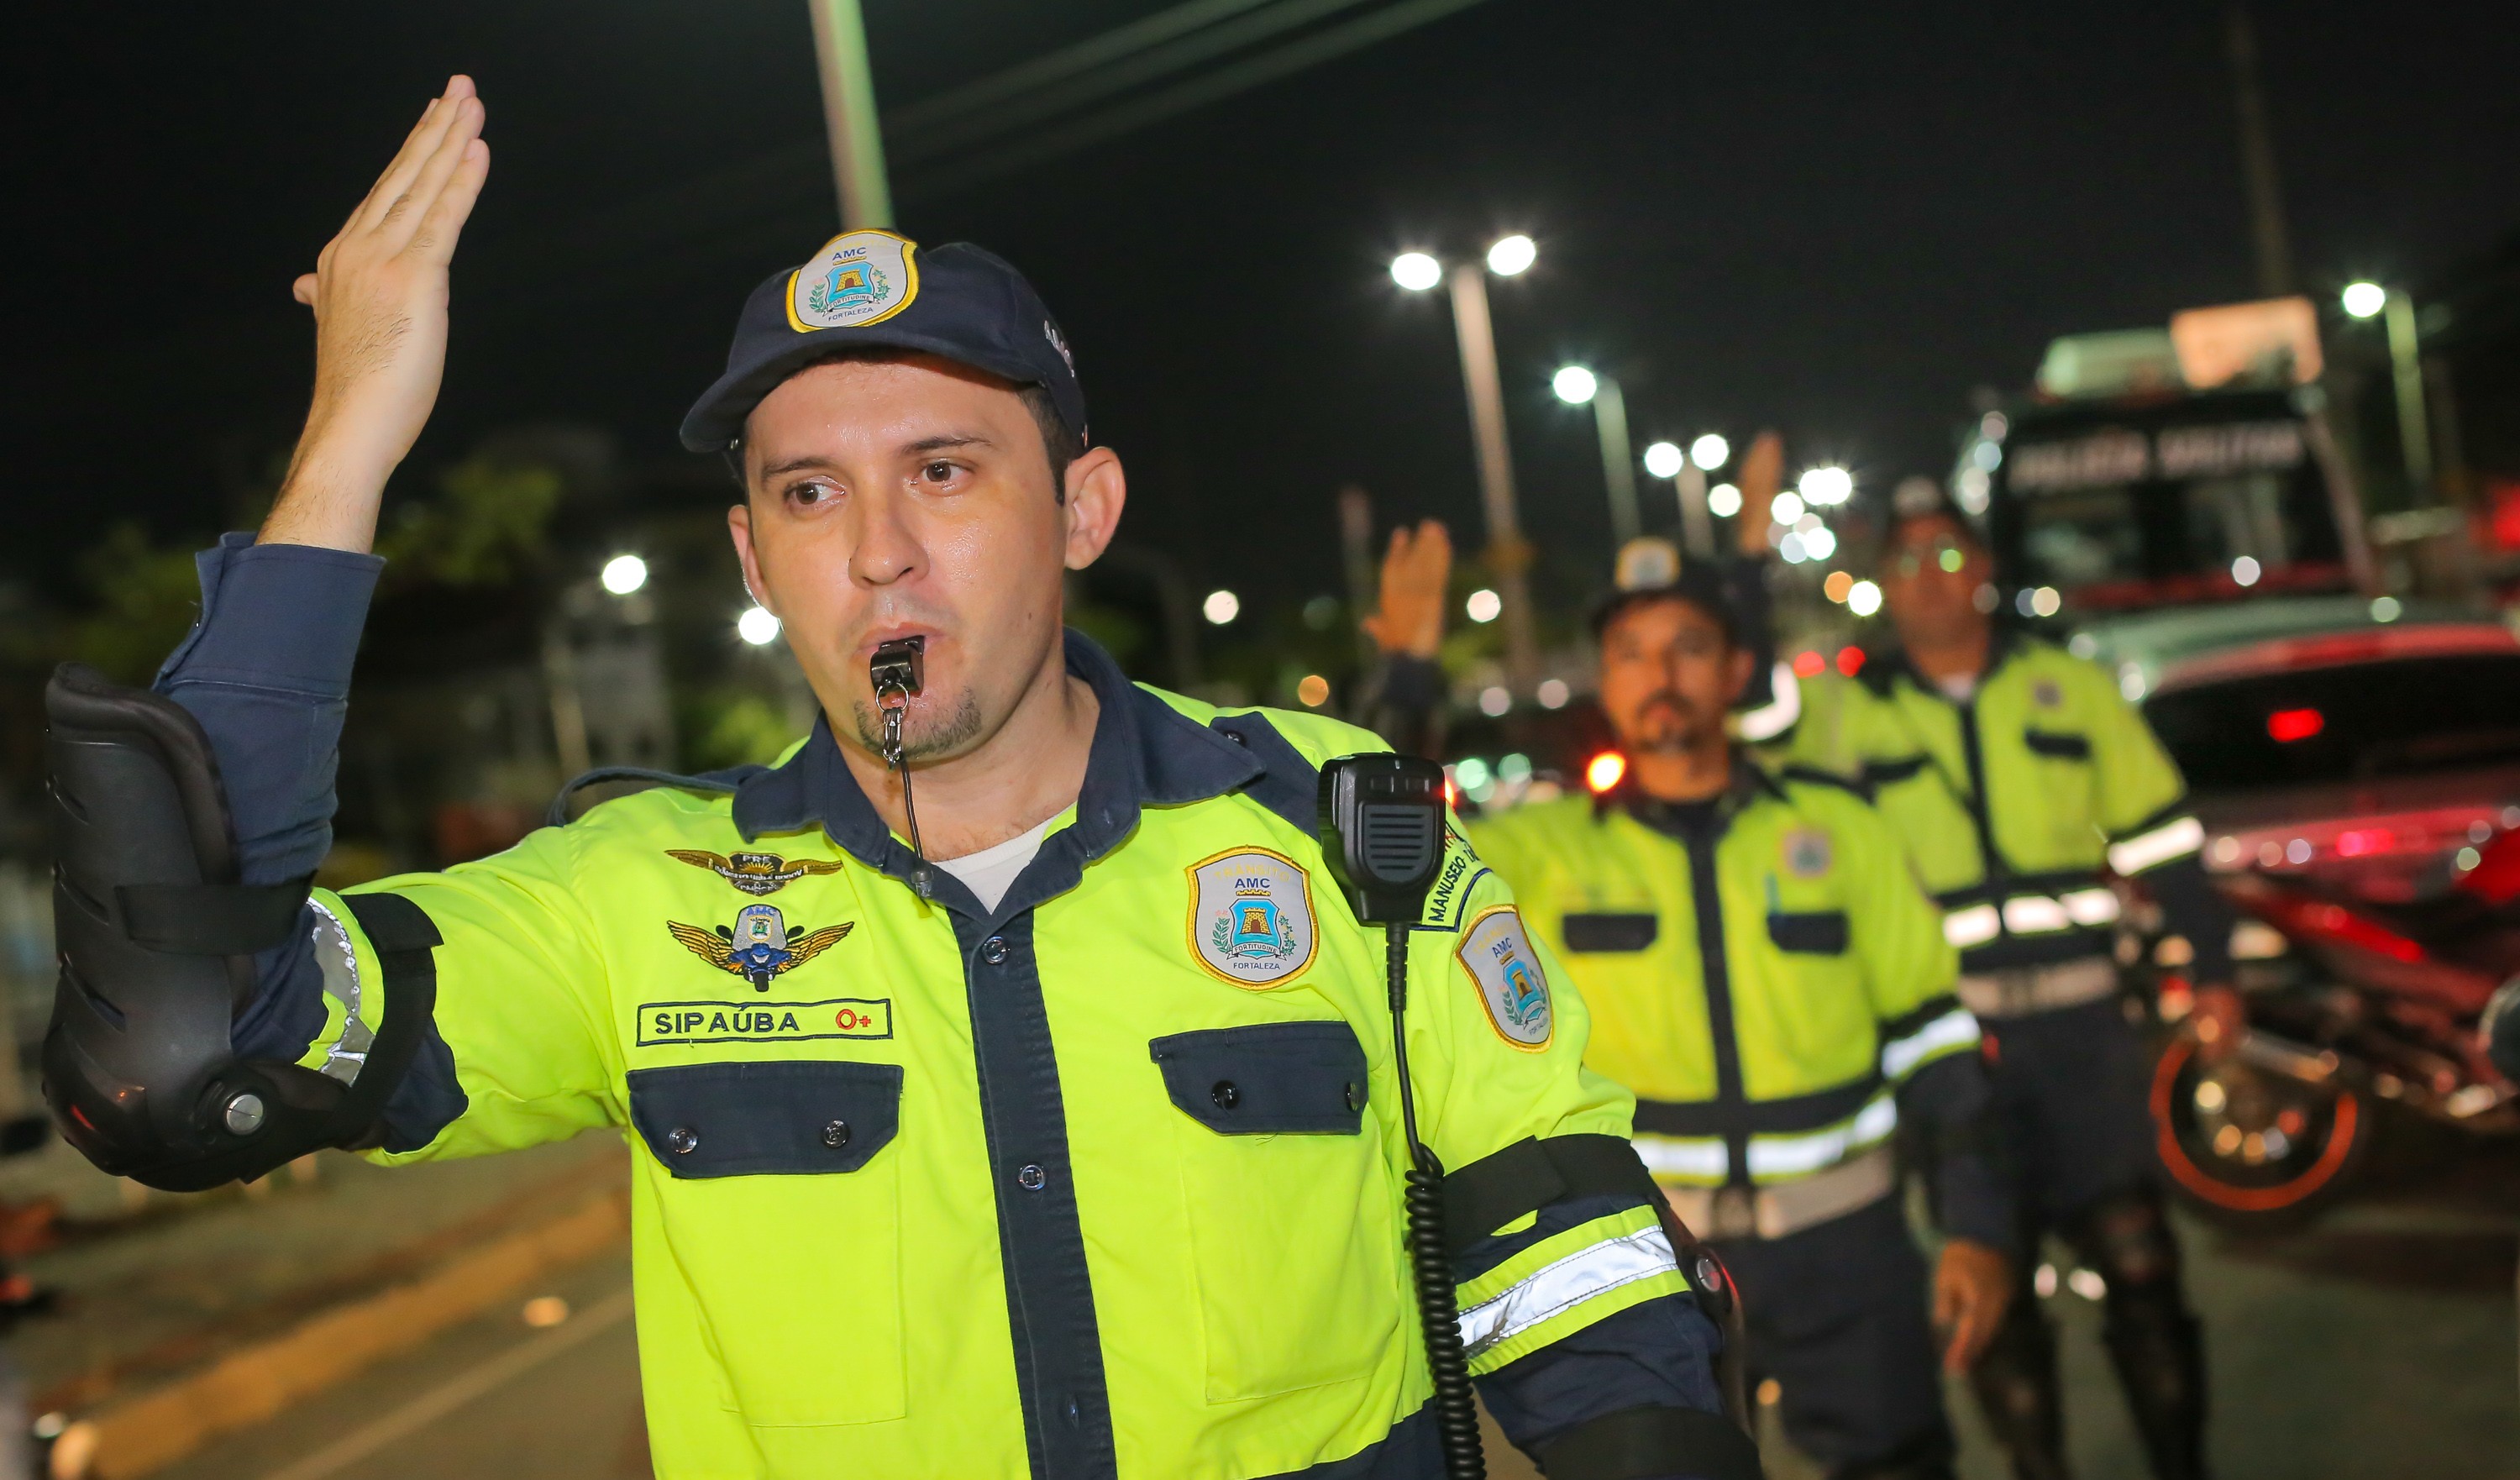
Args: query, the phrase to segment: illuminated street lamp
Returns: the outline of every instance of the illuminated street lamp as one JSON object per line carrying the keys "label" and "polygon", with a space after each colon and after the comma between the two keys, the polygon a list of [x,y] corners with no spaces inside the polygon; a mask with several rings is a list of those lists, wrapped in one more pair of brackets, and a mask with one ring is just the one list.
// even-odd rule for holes
{"label": "illuminated street lamp", "polygon": [[633,554],[622,554],[612,558],[602,567],[599,579],[605,590],[615,596],[629,596],[642,588],[648,579],[648,567],[643,559]]}
{"label": "illuminated street lamp", "polygon": [[[1539,659],[1527,576],[1528,550],[1520,533],[1491,314],[1480,265],[1458,263],[1448,271],[1430,253],[1410,250],[1393,259],[1390,270],[1395,283],[1408,292],[1424,292],[1440,281],[1448,282],[1490,541],[1489,561],[1497,570],[1506,639],[1506,669],[1514,693],[1529,693],[1538,677]],[[1486,255],[1486,270],[1502,276],[1519,275],[1536,261],[1536,247],[1527,236],[1513,235],[1493,243]]]}
{"label": "illuminated street lamp", "polygon": [[1553,392],[1569,405],[1592,405],[1610,506],[1615,547],[1622,548],[1642,532],[1634,475],[1633,455],[1622,391],[1617,380],[1581,366],[1571,364],[1558,370],[1552,380]]}
{"label": "illuminated street lamp", "polygon": [[2408,294],[2364,279],[2347,285],[2340,296],[2345,313],[2361,321],[2382,316],[2391,357],[2404,462],[2410,492],[2418,502],[2432,489],[2433,468],[2415,313]]}
{"label": "illuminated street lamp", "polygon": [[1688,463],[1687,456],[1677,444],[1667,441],[1658,441],[1645,448],[1643,455],[1643,465],[1650,475],[1661,478],[1675,477]]}

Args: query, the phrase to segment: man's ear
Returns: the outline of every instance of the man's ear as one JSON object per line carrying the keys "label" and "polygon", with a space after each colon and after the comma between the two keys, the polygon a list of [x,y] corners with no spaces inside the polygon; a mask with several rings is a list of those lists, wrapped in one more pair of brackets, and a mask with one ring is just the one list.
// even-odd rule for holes
{"label": "man's ear", "polygon": [[1069,463],[1064,478],[1065,568],[1082,570],[1099,559],[1113,538],[1127,500],[1125,474],[1118,456],[1107,447],[1093,447]]}
{"label": "man's ear", "polygon": [[760,570],[757,553],[754,546],[749,507],[748,500],[730,505],[727,515],[729,531],[738,557],[745,589],[756,604],[777,614],[771,604]]}

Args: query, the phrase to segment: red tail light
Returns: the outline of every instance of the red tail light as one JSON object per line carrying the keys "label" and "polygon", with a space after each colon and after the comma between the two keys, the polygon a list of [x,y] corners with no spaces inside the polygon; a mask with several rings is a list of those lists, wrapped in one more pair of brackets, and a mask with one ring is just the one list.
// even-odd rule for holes
{"label": "red tail light", "polygon": [[2324,730],[2323,714],[2318,709],[2305,707],[2271,712],[2266,721],[2269,736],[2277,742],[2293,742],[2313,738]]}
{"label": "red tail light", "polygon": [[1823,670],[1826,662],[1817,650],[1806,650],[1796,655],[1792,661],[1792,669],[1797,676],[1805,678],[1818,677]]}
{"label": "red tail light", "polygon": [[1861,649],[1850,646],[1840,650],[1836,655],[1835,665],[1841,674],[1851,678],[1857,675],[1864,665],[1866,655]]}

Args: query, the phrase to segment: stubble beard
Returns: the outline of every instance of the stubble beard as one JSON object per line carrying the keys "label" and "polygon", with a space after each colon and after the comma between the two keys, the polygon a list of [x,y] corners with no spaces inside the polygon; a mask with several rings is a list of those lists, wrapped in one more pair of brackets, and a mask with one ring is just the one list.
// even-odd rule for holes
{"label": "stubble beard", "polygon": [[[975,695],[966,690],[950,712],[909,713],[904,717],[902,756],[906,763],[949,756],[977,738],[982,730],[982,718]],[[869,752],[880,758],[885,756],[882,710],[871,701],[853,703],[853,722],[860,744]]]}

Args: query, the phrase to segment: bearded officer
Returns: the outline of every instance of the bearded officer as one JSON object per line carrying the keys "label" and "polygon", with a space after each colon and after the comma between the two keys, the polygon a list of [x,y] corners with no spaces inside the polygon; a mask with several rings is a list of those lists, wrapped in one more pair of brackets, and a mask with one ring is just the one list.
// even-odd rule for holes
{"label": "bearded officer", "polygon": [[1956,961],[1889,829],[1854,790],[1833,780],[1770,776],[1733,749],[1725,726],[1757,667],[1721,575],[1650,538],[1622,551],[1620,593],[1597,615],[1602,702],[1626,769],[1605,792],[1520,807],[1472,828],[1481,857],[1512,886],[1538,938],[1554,951],[1594,1015],[1588,1062],[1639,1095],[1636,1142],[1683,1219],[1721,1249],[1742,1287],[1750,1370],[1778,1378],[1785,1432],[1836,1476],[1950,1476],[1954,1450],[1940,1400],[1925,1276],[1903,1216],[1893,1140],[1903,1121],[1938,1150],[1937,1212],[1949,1235],[1931,1278],[1931,1312],[1945,1328],[1944,1363],[1961,1370],[1995,1329],[2006,1298],[2010,1205],[1979,1139],[1988,1100],[1975,1021],[1951,994]]}
{"label": "bearded officer", "polygon": [[[2121,1009],[2110,929],[2121,909],[2107,874],[2138,881],[2160,906],[2167,931],[2189,942],[2199,1049],[2210,1055],[2228,1052],[2245,1026],[2228,949],[2233,918],[2201,868],[2202,831],[2175,764],[2108,673],[2046,641],[1993,622],[1993,562],[1974,529],[1932,484],[1912,479],[1892,500],[1879,580],[1899,646],[1869,655],[1854,681],[1827,674],[1790,742],[1797,759],[1865,780],[1945,913],[1944,931],[1962,954],[1958,992],[1987,1027],[2000,1112],[2022,1186],[2023,1248],[2055,1232],[2106,1281],[2104,1336],[2156,1476],[2180,1480],[2204,1474],[2205,1376],[2199,1330],[2182,1294],[2180,1254],[2158,1188],[2146,1097],[2147,1053]],[[2052,1335],[2024,1278],[2004,1325],[1972,1375],[1982,1404],[2024,1477],[2062,1476],[2062,1413]]]}
{"label": "bearded officer", "polygon": [[[67,965],[46,1067],[69,1136],[103,1166],[174,1188],[254,1176],[317,1144],[354,1144],[386,1163],[489,1152],[617,1127],[634,1149],[634,1276],[653,1460],[663,1476],[1427,1477],[1437,1449],[1399,1221],[1403,1149],[1377,942],[1328,884],[1316,832],[1316,767],[1369,738],[1327,719],[1217,708],[1129,684],[1103,652],[1059,625],[1061,576],[1102,551],[1125,501],[1120,461],[1086,440],[1083,399],[1060,332],[1019,274],[980,249],[852,231],[751,294],[722,377],[685,422],[688,446],[732,452],[745,488],[728,520],[748,587],[781,620],[824,718],[784,762],[645,790],[481,862],[338,894],[305,886],[328,842],[335,754],[382,484],[424,424],[440,378],[450,252],[488,169],[480,102],[456,78],[297,291],[318,320],[317,396],[293,465],[265,528],[202,556],[203,615],[149,695],[66,672],[51,691]],[[1692,1299],[1625,1137],[1629,1098],[1580,1065],[1589,1023],[1496,880],[1457,846],[1419,935],[1410,1027],[1420,1128],[1452,1172],[1453,1264],[1471,1369],[1504,1429],[1559,1476],[1754,1476],[1748,1441],[1716,1412],[1713,1328]],[[902,639],[924,640],[893,771],[869,654]]]}

